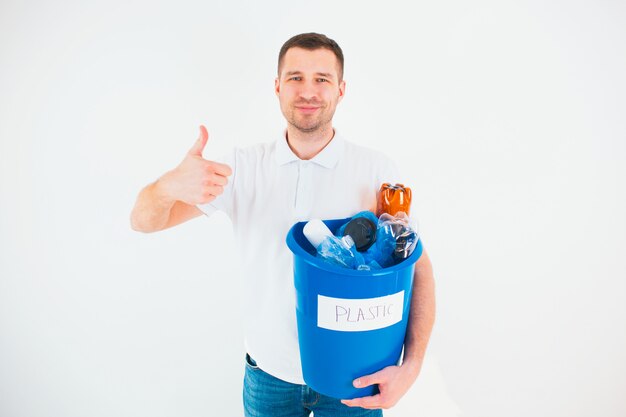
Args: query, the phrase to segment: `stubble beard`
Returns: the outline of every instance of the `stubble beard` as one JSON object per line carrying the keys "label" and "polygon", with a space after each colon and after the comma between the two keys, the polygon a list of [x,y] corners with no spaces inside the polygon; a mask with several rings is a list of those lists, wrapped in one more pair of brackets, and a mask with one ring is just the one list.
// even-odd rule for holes
{"label": "stubble beard", "polygon": [[303,133],[311,133],[317,131],[324,126],[329,123],[332,119],[332,114],[328,115],[325,113],[326,107],[320,108],[321,113],[318,117],[314,118],[308,118],[304,115],[299,121],[297,115],[297,110],[294,108],[292,108],[290,114],[287,118],[288,123],[299,131]]}

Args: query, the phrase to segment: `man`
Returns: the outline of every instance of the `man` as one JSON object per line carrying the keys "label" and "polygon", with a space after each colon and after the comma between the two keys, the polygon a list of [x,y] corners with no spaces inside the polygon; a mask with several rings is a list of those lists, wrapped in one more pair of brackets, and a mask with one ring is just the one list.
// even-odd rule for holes
{"label": "man", "polygon": [[302,376],[296,330],[295,299],[293,284],[292,256],[285,244],[285,236],[293,223],[314,218],[328,219],[349,217],[363,210],[375,211],[377,191],[382,183],[398,180],[394,164],[381,154],[342,139],[333,129],[332,120],[336,107],[346,93],[343,75],[343,54],[336,42],[320,34],[308,33],[295,36],[287,41],[280,50],[275,91],[288,126],[284,136],[273,142],[235,150],[224,163],[206,160],[201,156],[209,136],[204,126],[200,126],[200,136],[181,163],[141,191],[131,216],[132,229],[145,232],[163,230],[204,214],[209,215],[218,209],[227,213],[233,221],[234,231],[240,243],[245,285],[246,374],[244,381],[244,410],[248,416],[306,416],[313,410],[316,416],[381,416],[381,409],[392,407],[407,391],[418,376],[434,320],[434,281],[429,257],[425,251],[415,266],[414,286],[402,365],[389,367],[353,381],[357,389],[378,383],[380,393],[373,396],[340,401],[317,393],[306,386]]}

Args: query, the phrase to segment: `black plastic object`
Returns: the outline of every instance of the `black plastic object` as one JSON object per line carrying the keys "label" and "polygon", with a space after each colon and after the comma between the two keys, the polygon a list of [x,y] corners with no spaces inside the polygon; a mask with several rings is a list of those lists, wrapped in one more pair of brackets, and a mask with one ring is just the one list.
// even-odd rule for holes
{"label": "black plastic object", "polygon": [[396,241],[395,249],[392,255],[394,259],[397,263],[409,257],[411,254],[418,239],[418,235],[411,229],[398,224],[391,225]]}
{"label": "black plastic object", "polygon": [[348,222],[343,233],[343,236],[348,235],[354,240],[357,251],[364,252],[372,246],[376,240],[376,233],[377,225],[369,219],[365,217],[356,217]]}

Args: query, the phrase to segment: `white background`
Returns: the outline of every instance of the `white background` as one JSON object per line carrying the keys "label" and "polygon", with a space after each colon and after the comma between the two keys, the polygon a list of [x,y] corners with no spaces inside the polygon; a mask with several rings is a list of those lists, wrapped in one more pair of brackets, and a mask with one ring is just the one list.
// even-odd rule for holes
{"label": "white background", "polygon": [[438,317],[421,377],[389,416],[622,416],[626,414],[626,302],[626,190],[626,4],[622,1],[512,1],[356,2],[203,2],[175,5],[152,1],[0,1],[0,417],[195,416],[240,415],[243,355],[236,243],[225,215],[196,219],[173,230],[147,235],[131,231],[128,217],[139,189],[178,163],[197,137],[199,123],[207,124],[211,137],[204,156],[218,156],[231,147],[272,140],[285,124],[273,92],[277,52],[284,41],[298,32],[319,31],[337,40],[345,51],[347,91],[334,123],[349,139],[387,152],[402,165],[415,194],[413,208],[436,271]]}

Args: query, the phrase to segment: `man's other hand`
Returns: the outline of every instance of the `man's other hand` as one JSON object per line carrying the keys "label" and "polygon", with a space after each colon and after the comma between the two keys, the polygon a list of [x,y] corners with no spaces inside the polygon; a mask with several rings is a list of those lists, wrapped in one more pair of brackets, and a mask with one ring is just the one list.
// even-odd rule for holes
{"label": "man's other hand", "polygon": [[353,385],[357,388],[363,388],[374,384],[378,384],[380,393],[372,396],[351,399],[353,400],[342,400],[342,403],[351,407],[361,407],[367,409],[387,409],[392,407],[404,396],[416,379],[419,372],[419,368],[406,362],[401,366],[389,366],[373,374],[361,377],[353,381]]}

